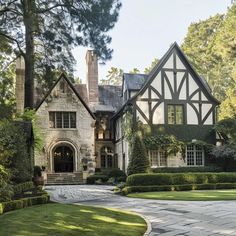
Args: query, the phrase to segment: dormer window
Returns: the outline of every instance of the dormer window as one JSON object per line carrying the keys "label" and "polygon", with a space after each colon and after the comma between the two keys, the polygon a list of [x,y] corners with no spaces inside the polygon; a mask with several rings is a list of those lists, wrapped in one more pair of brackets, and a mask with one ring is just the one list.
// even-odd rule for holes
{"label": "dormer window", "polygon": [[49,127],[52,128],[76,128],[76,112],[49,112]]}

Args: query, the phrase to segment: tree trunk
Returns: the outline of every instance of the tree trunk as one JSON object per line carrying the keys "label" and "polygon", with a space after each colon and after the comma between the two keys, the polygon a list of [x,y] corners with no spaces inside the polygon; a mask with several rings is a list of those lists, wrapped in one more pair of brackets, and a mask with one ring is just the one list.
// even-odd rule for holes
{"label": "tree trunk", "polygon": [[34,43],[35,25],[36,21],[35,6],[35,1],[33,0],[24,0],[24,5],[23,3],[24,9],[24,15],[25,35],[25,42],[26,46],[25,59],[25,103],[24,107],[27,108],[34,108],[34,53],[35,47]]}

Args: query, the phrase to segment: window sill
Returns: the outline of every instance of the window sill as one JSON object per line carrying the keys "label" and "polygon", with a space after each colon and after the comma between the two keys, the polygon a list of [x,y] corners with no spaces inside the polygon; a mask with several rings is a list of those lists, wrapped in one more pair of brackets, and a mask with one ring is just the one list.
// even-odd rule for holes
{"label": "window sill", "polygon": [[76,128],[49,128],[50,130],[55,131],[74,131],[78,129]]}

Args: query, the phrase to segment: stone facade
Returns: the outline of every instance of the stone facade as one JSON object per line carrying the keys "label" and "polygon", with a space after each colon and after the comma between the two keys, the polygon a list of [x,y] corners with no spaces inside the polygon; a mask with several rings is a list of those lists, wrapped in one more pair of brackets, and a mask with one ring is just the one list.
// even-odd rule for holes
{"label": "stone facade", "polygon": [[[37,123],[43,138],[44,145],[42,151],[35,151],[35,165],[45,166],[47,173],[55,173],[54,153],[57,147],[64,146],[69,147],[73,152],[73,172],[79,172],[86,171],[89,173],[94,173],[95,168],[94,131],[94,127],[95,121],[78,96],[76,95],[65,77],[61,77],[55,87],[51,90],[49,94],[39,107],[36,113],[37,117]],[[50,127],[49,112],[74,112],[76,115],[76,128],[64,128]]]}

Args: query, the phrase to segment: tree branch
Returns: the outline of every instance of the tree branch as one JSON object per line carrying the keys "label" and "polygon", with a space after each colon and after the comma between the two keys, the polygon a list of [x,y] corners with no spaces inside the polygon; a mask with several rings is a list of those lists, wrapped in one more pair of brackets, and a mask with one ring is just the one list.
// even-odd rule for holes
{"label": "tree branch", "polygon": [[19,42],[17,40],[10,36],[2,32],[0,32],[0,35],[10,40],[11,41],[15,42],[16,43],[21,55],[24,56],[25,56],[25,54],[21,48]]}

